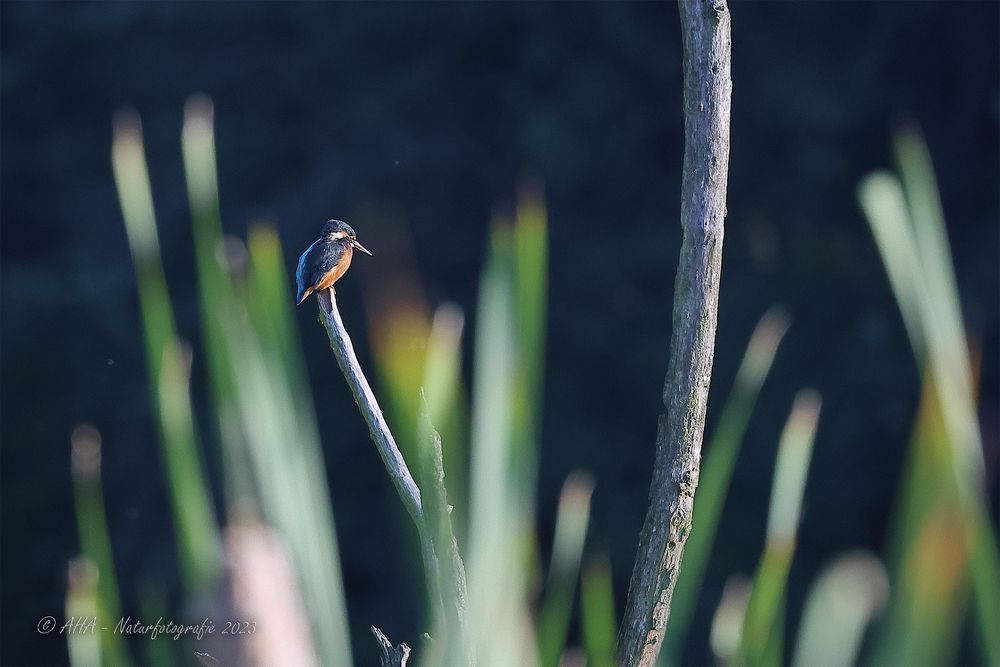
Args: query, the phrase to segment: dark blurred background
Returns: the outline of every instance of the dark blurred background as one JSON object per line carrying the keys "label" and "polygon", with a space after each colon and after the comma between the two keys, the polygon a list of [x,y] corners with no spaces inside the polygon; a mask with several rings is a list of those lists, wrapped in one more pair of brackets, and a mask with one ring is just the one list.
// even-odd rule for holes
{"label": "dark blurred background", "polygon": [[[551,240],[549,337],[539,487],[540,544],[547,552],[558,491],[569,471],[584,467],[597,480],[590,540],[611,550],[620,614],[644,511],[670,333],[671,296],[679,242],[678,199],[683,143],[680,33],[674,3],[72,3],[7,1],[0,4],[2,344],[2,663],[65,662],[65,641],[36,633],[37,619],[63,610],[67,559],[79,552],[71,490],[68,434],[78,422],[93,422],[104,435],[104,490],[126,613],[138,614],[136,582],[150,579],[177,588],[170,515],[148,397],[136,287],[110,169],[111,116],[126,104],[142,113],[166,270],[181,335],[194,342],[196,408],[207,423],[191,235],[179,141],[184,100],[199,91],[215,100],[222,211],[226,231],[240,236],[258,218],[277,223],[290,267],[328,217],[346,218],[376,255],[340,282],[341,306],[365,366],[372,367],[362,299],[379,271],[379,243],[407,224],[420,277],[432,305],[450,299],[474,316],[478,276],[491,218],[529,177],[544,182]],[[794,320],[751,422],[709,570],[687,660],[705,663],[708,622],[726,576],[752,571],[760,554],[777,439],[796,390],[814,386],[825,399],[788,600],[795,611],[818,568],[846,547],[881,550],[918,399],[919,381],[905,332],[854,190],[864,174],[892,166],[890,130],[914,122],[923,131],[937,170],[967,326],[982,354],[979,394],[992,506],[996,509],[998,398],[998,161],[1000,4],[992,3],[737,3],[732,6],[734,78],[731,173],[717,350],[708,426],[710,431],[754,324],[769,306],[783,303]],[[354,635],[359,643],[375,621],[401,639],[419,635],[421,581],[410,536],[402,513],[309,305],[299,310],[299,323],[319,412]]]}

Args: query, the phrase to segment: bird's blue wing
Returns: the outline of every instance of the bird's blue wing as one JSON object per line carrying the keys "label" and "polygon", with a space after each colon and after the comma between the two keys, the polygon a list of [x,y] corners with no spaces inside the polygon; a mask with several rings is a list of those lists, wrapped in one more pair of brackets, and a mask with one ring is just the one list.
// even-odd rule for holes
{"label": "bird's blue wing", "polygon": [[308,279],[308,256],[318,241],[313,242],[301,255],[298,262],[295,275],[297,291],[296,296],[296,304],[300,303],[304,293],[310,286]]}

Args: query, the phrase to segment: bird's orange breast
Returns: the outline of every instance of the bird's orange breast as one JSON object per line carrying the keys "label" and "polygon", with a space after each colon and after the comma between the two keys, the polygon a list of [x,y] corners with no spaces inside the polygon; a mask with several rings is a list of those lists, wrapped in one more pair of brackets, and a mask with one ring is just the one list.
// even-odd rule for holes
{"label": "bird's orange breast", "polygon": [[318,283],[312,287],[312,291],[319,291],[328,289],[341,277],[345,274],[351,263],[353,255],[353,248],[348,246],[344,251],[341,259],[332,269],[322,276]]}

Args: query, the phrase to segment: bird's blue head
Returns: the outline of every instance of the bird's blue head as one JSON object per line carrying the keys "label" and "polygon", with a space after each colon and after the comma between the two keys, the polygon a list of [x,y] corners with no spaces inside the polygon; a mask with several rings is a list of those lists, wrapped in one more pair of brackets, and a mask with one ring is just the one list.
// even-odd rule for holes
{"label": "bird's blue head", "polygon": [[332,219],[326,222],[323,227],[321,233],[321,237],[331,241],[341,241],[369,255],[373,254],[357,242],[357,236],[355,231],[350,225],[343,221]]}

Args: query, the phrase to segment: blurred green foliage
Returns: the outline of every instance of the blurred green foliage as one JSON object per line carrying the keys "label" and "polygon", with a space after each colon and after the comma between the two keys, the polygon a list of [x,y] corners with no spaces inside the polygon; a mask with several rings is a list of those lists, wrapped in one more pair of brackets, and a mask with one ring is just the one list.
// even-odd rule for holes
{"label": "blurred green foliage", "polygon": [[160,435],[177,536],[179,560],[188,593],[203,589],[214,581],[219,565],[219,539],[213,523],[213,510],[201,466],[202,459],[192,411],[189,389],[190,362],[184,358],[183,346],[177,335],[161,258],[152,196],[143,148],[141,124],[135,113],[123,112],[117,118],[112,154],[114,173],[140,294],[151,400]]}
{"label": "blurred green foliage", "polygon": [[985,663],[1000,663],[1000,561],[996,530],[992,522],[978,413],[973,357],[962,316],[952,256],[933,166],[925,143],[912,127],[899,131],[894,138],[900,177],[882,171],[866,177],[858,191],[907,326],[916,362],[926,380],[892,531],[891,580],[895,590],[882,630],[875,660],[935,664],[955,661],[970,591],[973,599],[972,618]]}
{"label": "blurred green foliage", "polygon": [[[74,486],[74,502],[82,556],[70,562],[66,607],[68,617],[117,619],[121,617],[121,602],[107,524],[100,473],[101,461],[101,435],[91,426],[83,425],[76,428],[71,435],[71,464]],[[92,633],[92,637],[76,637],[68,639],[70,656],[74,664],[96,664],[89,656],[95,652],[106,657],[108,662],[124,665],[129,663],[122,636],[111,633]],[[80,641],[76,647],[71,643],[75,640]],[[76,651],[84,655],[73,655]]]}
{"label": "blurred green foliage", "polygon": [[779,443],[767,525],[767,537],[763,553],[753,578],[742,627],[741,663],[753,666],[784,664],[783,652],[786,621],[785,616],[787,582],[795,550],[803,496],[820,410],[820,398],[813,392],[805,390],[797,395]]}
{"label": "blurred green foliage", "polygon": [[[203,309],[213,400],[225,452],[226,528],[262,513],[286,544],[316,641],[316,657],[328,664],[350,664],[351,658],[337,548],[326,482],[319,477],[321,456],[309,392],[305,385],[287,295],[291,288],[284,271],[280,247],[274,233],[263,228],[251,232],[249,264],[242,273],[230,264],[235,239],[225,245],[219,220],[212,105],[206,98],[192,98],[188,105],[183,132],[183,146],[193,215]],[[173,317],[158,253],[159,243],[139,118],[120,114],[115,128],[113,162],[144,312],[153,401],[161,420],[162,446],[170,477],[168,485],[175,499],[173,519],[181,527],[176,546],[188,576],[187,605],[214,602],[224,589],[221,578],[222,557],[209,499],[209,486],[202,475],[188,392],[188,379],[178,363],[180,343],[170,340]],[[107,656],[107,664],[116,664],[114,656]]]}

